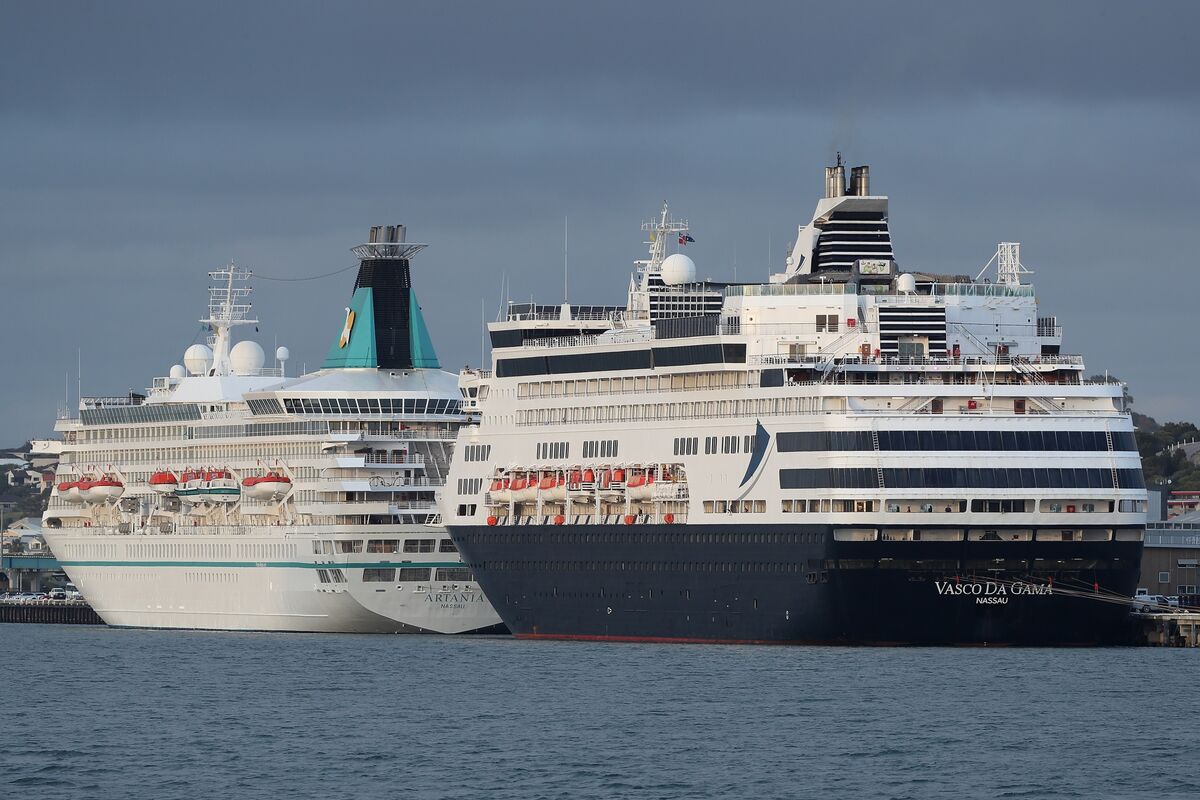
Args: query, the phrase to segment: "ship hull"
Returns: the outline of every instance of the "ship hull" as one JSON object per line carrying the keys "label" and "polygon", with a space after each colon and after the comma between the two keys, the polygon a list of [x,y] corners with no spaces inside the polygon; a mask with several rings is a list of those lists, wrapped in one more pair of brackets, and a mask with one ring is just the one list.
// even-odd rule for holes
{"label": "ship hull", "polygon": [[758,525],[680,526],[531,526],[512,527],[450,526],[451,534],[483,589],[512,632],[518,637],[636,641],[973,645],[1095,645],[1128,643],[1133,636],[1124,599],[1135,593],[1142,542],[957,541],[953,542],[835,542],[830,526]]}
{"label": "ship hull", "polygon": [[[313,560],[310,539],[273,536],[219,536],[151,535],[105,537],[59,530],[44,535],[67,575],[105,623],[114,627],[251,631],[343,633],[505,633],[500,620],[479,589],[460,585],[406,585],[362,582],[363,569],[388,565],[380,560]],[[340,583],[322,583],[318,571],[328,573],[335,568],[347,579]]]}

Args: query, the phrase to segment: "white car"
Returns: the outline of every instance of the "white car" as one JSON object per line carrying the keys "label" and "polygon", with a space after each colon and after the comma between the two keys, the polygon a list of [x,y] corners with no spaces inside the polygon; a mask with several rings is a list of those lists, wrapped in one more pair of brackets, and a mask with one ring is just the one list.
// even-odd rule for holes
{"label": "white car", "polygon": [[65,589],[60,587],[57,587],[50,590],[47,597],[51,600],[68,600],[68,595]]}

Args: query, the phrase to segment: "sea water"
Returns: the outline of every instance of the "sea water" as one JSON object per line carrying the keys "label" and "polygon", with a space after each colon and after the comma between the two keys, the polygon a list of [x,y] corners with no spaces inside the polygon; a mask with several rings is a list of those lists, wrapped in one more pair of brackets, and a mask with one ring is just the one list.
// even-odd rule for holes
{"label": "sea water", "polygon": [[1000,798],[1194,798],[1200,795],[1200,706],[1196,688],[1200,651],[1156,649],[877,648],[563,643],[489,638],[225,633],[123,630],[80,626],[0,625],[0,695],[3,699],[0,790],[11,798],[523,798]]}

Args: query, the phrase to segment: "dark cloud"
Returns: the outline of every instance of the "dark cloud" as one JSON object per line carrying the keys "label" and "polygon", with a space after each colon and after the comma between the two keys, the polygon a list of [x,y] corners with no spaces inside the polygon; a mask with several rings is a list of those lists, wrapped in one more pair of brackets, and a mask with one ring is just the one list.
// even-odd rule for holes
{"label": "dark cloud", "polygon": [[[874,187],[893,196],[893,229],[902,262],[951,272],[977,271],[1000,240],[1022,240],[1046,309],[1067,324],[1068,348],[1133,381],[1139,406],[1166,417],[1191,414],[1200,379],[1169,371],[1168,343],[1184,339],[1198,280],[1190,263],[1192,195],[1200,175],[1193,134],[1200,122],[1193,40],[1200,14],[1194,4],[725,4],[425,3],[323,4],[9,3],[0,12],[0,274],[5,301],[1,442],[45,432],[81,348],[86,394],[137,389],[175,362],[197,331],[207,271],[235,257],[265,276],[311,276],[351,263],[348,251],[372,224],[401,221],[431,246],[417,264],[418,290],[445,365],[479,360],[479,301],[493,314],[506,275],[514,296],[560,299],[563,216],[570,216],[571,296],[606,303],[622,299],[630,261],[640,255],[639,221],[667,198],[696,225],[700,270],[717,277],[733,275],[765,277],[821,191],[821,168],[837,148],[872,165]],[[351,279],[345,275],[307,283],[257,282],[263,342],[277,338],[311,368],[320,361],[336,328]]]}

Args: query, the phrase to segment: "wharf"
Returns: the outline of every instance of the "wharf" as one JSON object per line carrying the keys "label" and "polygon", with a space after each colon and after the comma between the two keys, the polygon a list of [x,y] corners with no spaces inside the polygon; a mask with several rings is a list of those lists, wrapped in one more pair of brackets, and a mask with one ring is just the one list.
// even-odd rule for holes
{"label": "wharf", "polygon": [[0,603],[0,623],[24,623],[102,625],[103,621],[90,605],[85,601],[54,600],[15,601],[3,599]]}
{"label": "wharf", "polygon": [[1181,611],[1157,612],[1132,612],[1131,616],[1136,622],[1136,630],[1139,644],[1147,646],[1168,647],[1200,647],[1200,613]]}

